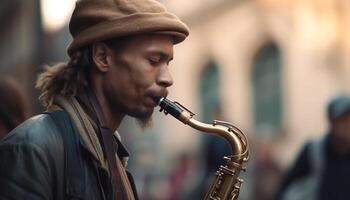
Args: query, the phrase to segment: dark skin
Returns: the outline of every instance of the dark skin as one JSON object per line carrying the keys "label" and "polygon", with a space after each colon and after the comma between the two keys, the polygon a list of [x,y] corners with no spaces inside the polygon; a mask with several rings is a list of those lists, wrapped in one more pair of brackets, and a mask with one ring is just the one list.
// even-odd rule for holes
{"label": "dark skin", "polygon": [[92,56],[95,66],[90,74],[91,86],[96,95],[98,100],[101,105],[104,116],[108,124],[112,131],[116,131],[126,114],[139,119],[149,119],[153,112],[154,108],[157,104],[156,99],[167,96],[168,93],[167,88],[173,84],[173,81],[169,71],[169,63],[173,58],[173,37],[166,35],[149,34],[151,35],[139,35],[130,37],[123,42],[121,47],[114,48],[102,42],[93,44],[92,49]]}
{"label": "dark skin", "polygon": [[0,139],[1,139],[7,135],[10,130],[8,128],[0,119]]}
{"label": "dark skin", "polygon": [[336,153],[340,155],[349,154],[350,152],[350,111],[348,111],[332,121],[331,120],[332,138],[332,146]]}

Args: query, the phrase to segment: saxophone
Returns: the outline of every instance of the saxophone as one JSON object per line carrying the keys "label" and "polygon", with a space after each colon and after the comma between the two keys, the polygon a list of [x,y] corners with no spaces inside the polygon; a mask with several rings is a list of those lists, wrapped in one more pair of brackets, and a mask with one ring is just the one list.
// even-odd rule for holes
{"label": "saxophone", "polygon": [[169,114],[186,124],[199,131],[222,137],[228,141],[231,147],[232,154],[229,156],[225,156],[226,164],[221,166],[216,173],[214,181],[210,186],[205,196],[204,200],[235,200],[238,198],[240,189],[243,182],[243,180],[239,178],[240,171],[245,171],[243,164],[247,162],[249,158],[249,151],[248,140],[241,130],[234,126],[226,122],[222,121],[214,120],[212,124],[208,124],[198,121],[193,118],[194,114],[189,110],[177,102],[173,102],[165,98],[160,98],[158,105],[161,107],[160,112],[164,111],[165,114]]}

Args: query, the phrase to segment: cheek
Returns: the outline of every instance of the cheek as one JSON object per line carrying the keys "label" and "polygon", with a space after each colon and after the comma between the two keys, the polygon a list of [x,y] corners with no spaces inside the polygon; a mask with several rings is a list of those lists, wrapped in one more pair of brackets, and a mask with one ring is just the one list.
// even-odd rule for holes
{"label": "cheek", "polygon": [[151,77],[147,75],[143,74],[142,74],[139,76],[135,77],[134,82],[137,89],[146,89],[152,86],[154,82],[154,79]]}
{"label": "cheek", "polygon": [[109,74],[107,79],[111,80],[113,84],[109,89],[113,96],[123,96],[131,101],[133,97],[140,99],[144,94],[146,90],[153,86],[156,81],[157,74],[158,72],[156,67],[151,66],[148,62],[148,60],[142,59],[136,58],[138,57],[133,57],[133,59],[129,58],[128,59],[124,58],[121,63],[121,60],[117,66],[115,63],[113,70]]}
{"label": "cheek", "polygon": [[139,89],[143,89],[151,87],[156,81],[156,77],[157,73],[156,69],[153,67],[145,67],[141,68],[140,66],[140,68],[135,70],[133,74],[132,72],[132,81]]}

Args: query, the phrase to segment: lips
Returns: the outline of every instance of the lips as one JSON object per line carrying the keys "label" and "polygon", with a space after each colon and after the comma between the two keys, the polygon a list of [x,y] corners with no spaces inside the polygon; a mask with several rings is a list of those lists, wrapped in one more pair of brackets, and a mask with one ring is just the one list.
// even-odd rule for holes
{"label": "lips", "polygon": [[155,97],[147,97],[145,100],[145,105],[148,107],[152,107],[152,108],[157,106],[158,104],[158,100],[157,99],[159,98]]}
{"label": "lips", "polygon": [[158,104],[160,99],[164,97],[167,97],[168,93],[167,90],[162,90],[160,91],[146,94],[148,95],[145,96],[148,96],[157,106]]}
{"label": "lips", "polygon": [[151,97],[154,102],[158,105],[159,104],[159,100],[163,97],[154,96],[152,97]]}

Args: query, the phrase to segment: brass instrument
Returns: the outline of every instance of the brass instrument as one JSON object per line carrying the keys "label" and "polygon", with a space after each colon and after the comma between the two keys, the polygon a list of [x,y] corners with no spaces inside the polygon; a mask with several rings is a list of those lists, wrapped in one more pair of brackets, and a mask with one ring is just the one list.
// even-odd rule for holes
{"label": "brass instrument", "polygon": [[248,161],[249,157],[249,148],[247,139],[243,132],[236,127],[226,122],[222,121],[214,120],[212,124],[208,124],[198,121],[193,118],[194,114],[189,110],[177,102],[173,102],[165,98],[161,98],[158,105],[161,107],[161,113],[163,110],[165,114],[170,114],[185,124],[186,124],[197,130],[210,134],[220,136],[227,140],[231,147],[232,155],[223,157],[226,161],[226,165],[220,167],[216,174],[214,181],[210,186],[205,196],[204,200],[236,200],[238,197],[241,185],[243,181],[239,176],[240,171],[245,170],[244,163]]}

